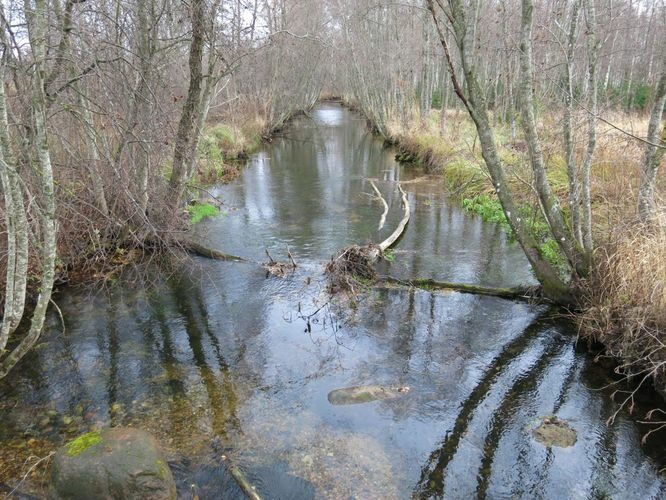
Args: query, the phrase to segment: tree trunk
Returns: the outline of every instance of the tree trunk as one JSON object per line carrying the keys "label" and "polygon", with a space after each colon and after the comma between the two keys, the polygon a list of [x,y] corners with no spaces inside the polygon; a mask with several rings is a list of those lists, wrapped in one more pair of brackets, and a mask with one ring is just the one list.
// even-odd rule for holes
{"label": "tree trunk", "polygon": [[586,23],[588,70],[588,96],[589,101],[588,120],[588,140],[582,172],[582,229],[583,245],[587,259],[591,258],[593,250],[590,175],[592,162],[596,146],[596,123],[598,110],[597,65],[599,44],[596,33],[596,14],[594,0],[586,0]]}
{"label": "tree trunk", "polygon": [[576,159],[575,142],[572,129],[573,109],[573,69],[575,53],[574,49],[578,31],[578,22],[580,11],[580,0],[574,0],[572,7],[567,43],[565,73],[565,104],[563,125],[566,154],[567,170],[569,185],[569,204],[571,212],[572,230],[579,245],[583,246],[583,241],[580,217],[580,189],[578,177],[578,169]]}
{"label": "tree trunk", "polygon": [[647,140],[642,167],[638,204],[639,215],[642,221],[649,222],[655,214],[656,209],[655,200],[655,187],[658,170],[666,148],[666,124],[665,122],[659,135],[659,129],[666,102],[666,56],[663,55],[661,72],[656,91],[648,128]]}
{"label": "tree trunk", "polygon": [[42,196],[40,211],[41,233],[41,273],[40,292],[32,315],[30,329],[20,342],[0,363],[0,380],[4,377],[33,346],[41,334],[54,283],[55,272],[57,223],[55,217],[54,182],[46,128],[46,98],[44,86],[44,80],[48,18],[48,9],[46,0],[35,0],[34,9],[27,0],[24,3],[30,42],[34,60],[31,96],[37,155],[37,162],[41,184]]}
{"label": "tree trunk", "polygon": [[533,7],[532,0],[522,0],[521,34],[520,43],[520,62],[519,87],[521,99],[521,104],[520,108],[525,136],[528,147],[534,180],[534,186],[553,237],[566,257],[572,269],[580,276],[585,276],[588,271],[586,259],[582,258],[583,252],[567,227],[557,197],[553,194],[546,173],[541,144],[537,131],[533,93],[532,41]]}
{"label": "tree trunk", "polygon": [[192,36],[189,54],[189,65],[190,81],[186,101],[182,110],[176,137],[172,171],[170,183],[172,194],[171,202],[173,210],[177,208],[181,202],[187,180],[188,172],[192,171],[192,164],[195,160],[195,137],[200,131],[196,128],[199,121],[198,113],[201,107],[203,75],[203,60],[205,29],[205,0],[192,0],[190,7],[191,15]]}

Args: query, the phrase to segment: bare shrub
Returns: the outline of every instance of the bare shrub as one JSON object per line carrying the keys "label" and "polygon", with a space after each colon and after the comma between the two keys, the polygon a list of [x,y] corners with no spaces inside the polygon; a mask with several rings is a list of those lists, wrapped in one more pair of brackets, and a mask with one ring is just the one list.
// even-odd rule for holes
{"label": "bare shrub", "polygon": [[[585,291],[586,308],[577,318],[581,333],[585,338],[603,343],[606,347],[608,354],[624,361],[616,369],[617,373],[636,379],[640,385],[651,379],[662,393],[666,393],[666,216],[662,218],[652,229],[640,225],[626,226],[616,231],[607,244],[596,251],[596,265]],[[630,404],[634,400],[630,397],[626,399],[624,404]]]}

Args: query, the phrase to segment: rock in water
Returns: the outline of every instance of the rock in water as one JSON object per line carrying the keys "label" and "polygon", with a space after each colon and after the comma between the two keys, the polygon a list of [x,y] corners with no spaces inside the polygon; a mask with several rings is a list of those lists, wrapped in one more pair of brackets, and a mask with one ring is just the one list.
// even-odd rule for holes
{"label": "rock in water", "polygon": [[329,402],[334,405],[344,405],[365,403],[374,401],[394,398],[409,392],[410,387],[390,387],[373,385],[367,386],[360,386],[338,389],[331,391],[328,395]]}
{"label": "rock in water", "polygon": [[88,500],[105,499],[130,499],[171,500],[176,498],[176,486],[170,470],[154,438],[145,431],[129,428],[113,428],[86,434],[68,443],[57,451],[51,469],[51,476],[54,498],[59,499],[84,499]]}
{"label": "rock in water", "polygon": [[546,446],[569,447],[574,445],[577,440],[577,435],[575,430],[570,427],[568,423],[553,416],[549,416],[542,419],[540,425],[533,430],[532,433],[535,439]]}

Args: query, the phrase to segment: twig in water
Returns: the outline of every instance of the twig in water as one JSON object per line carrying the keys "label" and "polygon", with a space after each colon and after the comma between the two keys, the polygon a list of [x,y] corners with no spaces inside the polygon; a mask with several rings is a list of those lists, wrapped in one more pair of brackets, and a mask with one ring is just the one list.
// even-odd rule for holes
{"label": "twig in water", "polygon": [[[34,469],[41,463],[46,460],[50,459],[56,452],[52,451],[46,456],[41,458],[31,466],[19,482],[14,488],[8,495],[9,498],[16,492],[21,485],[27,478]],[[32,456],[27,459],[33,458]]]}

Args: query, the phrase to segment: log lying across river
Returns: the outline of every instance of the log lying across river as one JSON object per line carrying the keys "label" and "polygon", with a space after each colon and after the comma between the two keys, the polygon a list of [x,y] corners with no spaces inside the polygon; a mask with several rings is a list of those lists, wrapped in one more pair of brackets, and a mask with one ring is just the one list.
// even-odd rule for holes
{"label": "log lying across river", "polygon": [[436,281],[431,279],[416,279],[402,280],[389,276],[378,279],[377,283],[380,287],[382,284],[399,287],[409,287],[418,288],[430,291],[437,290],[448,290],[471,294],[491,296],[514,300],[519,300],[529,302],[544,301],[540,287],[522,287],[500,288],[468,284]]}

